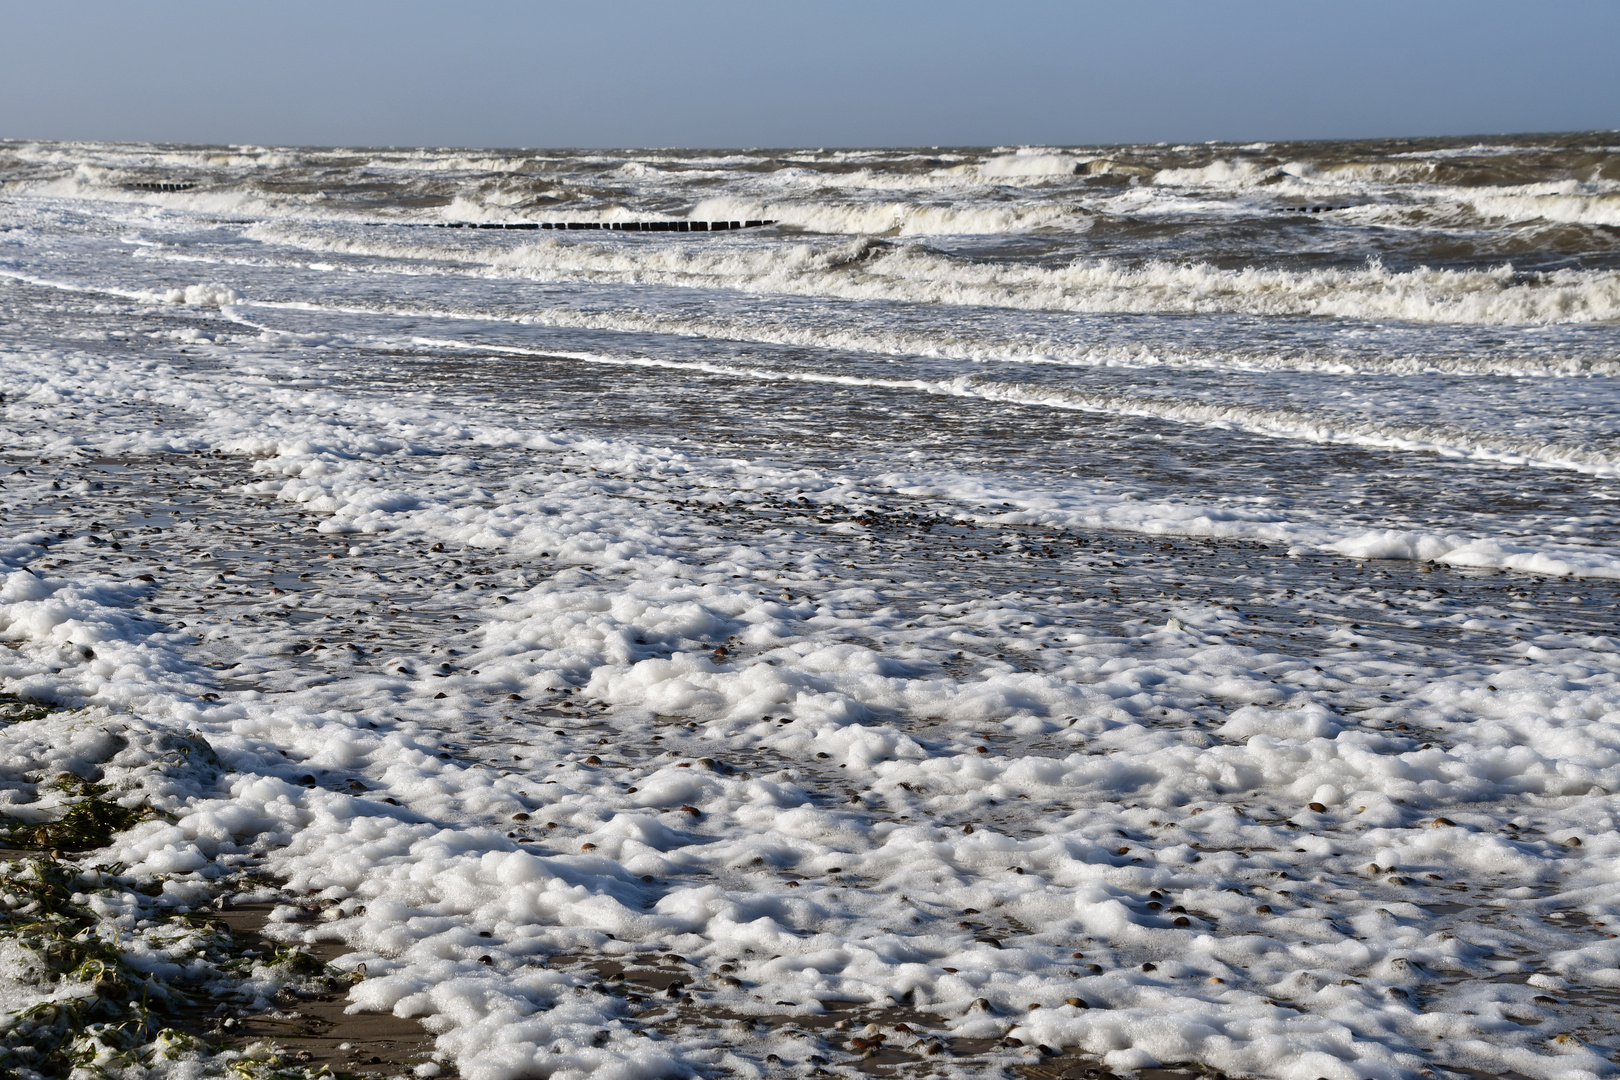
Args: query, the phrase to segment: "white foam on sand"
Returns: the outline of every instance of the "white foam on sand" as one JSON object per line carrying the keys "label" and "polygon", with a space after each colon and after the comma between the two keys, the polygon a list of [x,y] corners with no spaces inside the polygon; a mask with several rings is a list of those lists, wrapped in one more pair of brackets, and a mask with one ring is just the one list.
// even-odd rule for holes
{"label": "white foam on sand", "polygon": [[[423,1018],[465,1077],[487,1080],[572,1071],[644,1076],[719,1063],[714,1051],[642,1038],[610,1022],[618,1005],[533,960],[551,952],[675,951],[700,967],[735,963],[739,986],[705,981],[711,1006],[745,1013],[906,996],[960,1033],[1084,1048],[1118,1070],[1193,1058],[1231,1073],[1404,1076],[1417,1067],[1419,1044],[1445,1035],[1456,1059],[1540,1077],[1604,1076],[1611,1066],[1578,1043],[1549,1059],[1533,1037],[1496,1020],[1492,953],[1426,927],[1417,885],[1369,881],[1363,891],[1313,884],[1312,874],[1374,864],[1410,877],[1560,879],[1564,899],[1600,921],[1615,917],[1611,807],[1588,792],[1620,789],[1620,754],[1611,737],[1620,656],[1606,640],[1563,641],[1552,664],[1426,669],[1347,631],[1312,664],[1243,645],[1241,613],[1198,607],[1125,638],[1087,626],[1034,628],[1016,596],[973,613],[977,632],[1003,651],[1047,640],[1063,657],[1041,672],[990,663],[969,678],[941,673],[961,634],[953,624],[908,626],[876,590],[794,557],[792,536],[735,538],[626,493],[802,490],[807,476],[632,444],[512,428],[467,411],[298,384],[299,361],[240,355],[212,378],[61,352],[2,354],[10,410],[60,410],[63,440],[129,455],[189,444],[249,456],[260,479],[240,493],[298,505],[323,532],[399,535],[553,560],[565,568],[482,615],[466,666],[432,681],[381,669],[345,686],[207,702],[191,689],[184,639],[127,616],[129,584],[45,580],[12,568],[0,588],[4,689],[76,694],[92,704],[136,705],[152,745],[130,740],[128,769],[159,768],[168,731],[207,740],[221,770],[153,779],[169,818],[137,825],[104,854],[181,892],[225,856],[253,855],[294,890],[350,904],[316,929],[273,923],[274,933],[342,939],[369,974],[350,994],[355,1007]],[[519,737],[534,762],[497,768],[442,755],[443,736],[422,723],[388,720],[388,709],[444,718],[512,692],[530,698],[565,685],[611,714],[622,745],[645,741],[671,713],[697,726],[673,753],[631,761],[605,747],[600,764],[534,726]],[[1320,695],[1327,684],[1401,682],[1392,664],[1422,677],[1387,714],[1467,737],[1426,749],[1350,723]],[[1229,709],[1219,738],[1182,738],[1147,721],[1188,694],[1214,696]],[[66,415],[108,415],[137,392],[175,407],[169,428],[116,435]],[[1429,1012],[1409,998],[1419,970],[1471,976],[1474,1014]],[[1136,528],[1289,529],[1191,508],[1134,508]],[[1597,941],[1556,955],[1547,978],[1600,981],[1620,965],[1620,947]],[[522,447],[534,464],[497,493],[465,472],[469,454]],[[75,752],[46,722],[8,730],[9,761]],[[983,730],[1053,738],[1048,754],[979,753]],[[1524,843],[1500,828],[1532,799],[1547,839]],[[514,813],[557,824],[539,846],[507,838]],[[309,771],[360,777],[366,796],[298,782]],[[247,651],[274,649],[298,630],[241,631]],[[779,754],[782,768],[732,769],[726,755]],[[1175,896],[1188,925],[1145,904],[1151,888]],[[855,791],[860,808],[812,797],[829,783]],[[367,684],[383,712],[340,705]],[[713,657],[708,642],[735,638],[738,659]],[[1077,511],[1129,524],[1121,506]],[[1298,820],[1339,827],[1305,835]]]}

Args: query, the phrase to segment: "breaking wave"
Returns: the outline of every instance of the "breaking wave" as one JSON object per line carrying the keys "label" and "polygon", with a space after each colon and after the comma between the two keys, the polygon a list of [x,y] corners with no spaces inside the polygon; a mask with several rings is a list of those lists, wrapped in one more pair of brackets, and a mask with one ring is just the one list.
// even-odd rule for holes
{"label": "breaking wave", "polygon": [[969,261],[914,245],[895,245],[868,238],[837,244],[800,243],[789,248],[674,244],[654,245],[548,239],[500,250],[320,234],[310,230],[275,227],[262,230],[263,237],[303,248],[384,257],[482,262],[487,274],[557,281],[591,279],[739,290],[743,292],[1083,313],[1234,314],[1489,325],[1599,322],[1620,319],[1620,272],[1572,270],[1520,275],[1507,265],[1487,270],[1390,270],[1374,262],[1361,268],[1300,271],[1261,268],[1227,269],[1203,263],[1150,262],[1132,266],[1106,259],[1081,260],[1059,267]]}

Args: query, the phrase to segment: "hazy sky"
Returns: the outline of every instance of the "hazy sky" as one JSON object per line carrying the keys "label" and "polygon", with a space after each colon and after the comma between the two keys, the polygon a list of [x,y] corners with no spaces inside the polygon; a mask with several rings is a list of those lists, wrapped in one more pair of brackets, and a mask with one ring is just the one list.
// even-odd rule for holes
{"label": "hazy sky", "polygon": [[1620,128],[1620,1],[1574,2],[1247,2],[1061,3],[1042,0],[752,3],[738,0],[552,2],[305,2],[0,0],[0,138],[145,140],[243,143],[502,146],[777,146],[964,145],[1528,132]]}

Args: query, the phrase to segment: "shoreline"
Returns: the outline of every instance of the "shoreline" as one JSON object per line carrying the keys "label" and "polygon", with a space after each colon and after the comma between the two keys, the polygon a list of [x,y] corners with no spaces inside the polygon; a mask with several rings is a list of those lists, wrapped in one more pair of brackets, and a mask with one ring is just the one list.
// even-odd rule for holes
{"label": "shoreline", "polygon": [[[207,945],[159,939],[249,873],[280,890],[265,937],[343,941],[315,981],[366,974],[309,1013],[425,1018],[440,1068],[474,1080],[617,1071],[676,1076],[891,1068],[916,1046],[956,1047],[922,1066],[953,1077],[998,1069],[1147,1077],[1186,1061],[1231,1077],[1604,1076],[1620,1046],[1612,1015],[1620,968],[1612,874],[1620,680],[1616,581],[1335,552],[1302,522],[1374,523],[1462,535],[1491,513],[1523,548],[1606,557],[1602,478],[1355,446],[1290,445],[1237,432],[943,398],[891,377],[763,387],[716,363],[701,371],[578,363],[563,355],[465,357],[398,319],[297,309],[280,330],[250,322],[234,286],[198,286],[193,304],[0,280],[0,691],[71,707],[0,725],[0,808],[34,839],[107,832],[81,859],[117,867],[95,919],[158,971],[202,971]],[[106,223],[15,231],[65,269],[90,265],[107,280],[169,266],[172,252]],[[262,297],[416,280],[242,263]],[[24,957],[0,981],[18,1009],[94,980],[29,985]],[[1553,387],[1587,412],[1602,412],[1598,377]],[[519,284],[434,278],[515,305]],[[216,223],[199,230],[215,255],[243,238]],[[511,321],[481,326],[495,344],[534,333]],[[753,344],[704,344],[745,359]]]}

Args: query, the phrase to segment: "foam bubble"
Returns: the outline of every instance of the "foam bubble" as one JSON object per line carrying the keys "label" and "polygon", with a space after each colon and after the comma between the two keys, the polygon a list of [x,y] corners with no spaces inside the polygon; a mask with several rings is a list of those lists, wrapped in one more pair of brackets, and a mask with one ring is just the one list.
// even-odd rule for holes
{"label": "foam bubble", "polygon": [[238,303],[242,298],[234,289],[216,282],[173,289],[164,294],[164,299],[170,303],[223,308]]}

